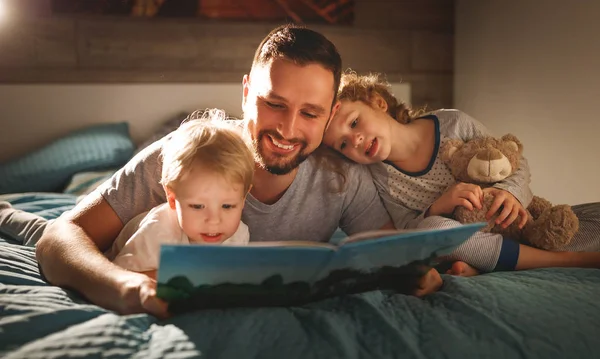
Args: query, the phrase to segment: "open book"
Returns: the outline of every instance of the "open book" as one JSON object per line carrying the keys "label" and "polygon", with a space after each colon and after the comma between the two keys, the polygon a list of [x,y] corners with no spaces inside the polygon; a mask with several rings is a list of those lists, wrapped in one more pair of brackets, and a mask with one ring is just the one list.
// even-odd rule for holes
{"label": "open book", "polygon": [[216,308],[236,306],[276,306],[299,305],[333,296],[376,290],[390,289],[402,292],[408,286],[412,290],[416,281],[424,273],[423,264],[429,264],[432,259],[448,254],[486,224],[476,223],[447,229],[408,231],[390,230],[371,231],[348,237],[336,245],[328,243],[288,241],[278,242],[252,242],[247,246],[207,245],[161,245],[158,275],[157,296],[167,301],[171,312],[176,313],[198,308]]}

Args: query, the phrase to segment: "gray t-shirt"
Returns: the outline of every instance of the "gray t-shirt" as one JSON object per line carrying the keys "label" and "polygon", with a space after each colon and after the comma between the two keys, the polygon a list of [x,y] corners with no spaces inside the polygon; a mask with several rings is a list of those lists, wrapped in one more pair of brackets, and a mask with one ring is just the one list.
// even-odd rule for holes
{"label": "gray t-shirt", "polygon": [[[365,166],[349,164],[345,188],[341,192],[332,190],[332,183],[336,183],[338,175],[328,170],[317,168],[315,160],[310,157],[301,164],[293,182],[281,198],[275,203],[270,205],[262,203],[248,194],[242,217],[242,221],[248,225],[251,241],[299,240],[324,242],[329,240],[338,227],[349,235],[368,230],[379,229],[391,220],[382,203],[369,171]],[[124,224],[140,213],[147,211],[166,200],[163,188],[159,183],[162,167],[160,151],[163,139],[154,143],[139,153],[127,164],[97,189],[113,209]]]}

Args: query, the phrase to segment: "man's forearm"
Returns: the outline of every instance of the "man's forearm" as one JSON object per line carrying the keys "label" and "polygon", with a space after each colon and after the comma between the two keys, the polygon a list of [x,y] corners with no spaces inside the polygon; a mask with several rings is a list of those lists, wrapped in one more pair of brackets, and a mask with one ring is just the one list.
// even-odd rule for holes
{"label": "man's forearm", "polygon": [[79,226],[65,219],[59,219],[48,227],[36,247],[36,255],[43,274],[51,284],[75,290],[92,302],[105,308],[121,312],[123,306],[121,289],[124,280],[129,272],[110,262],[100,251],[94,243]]}

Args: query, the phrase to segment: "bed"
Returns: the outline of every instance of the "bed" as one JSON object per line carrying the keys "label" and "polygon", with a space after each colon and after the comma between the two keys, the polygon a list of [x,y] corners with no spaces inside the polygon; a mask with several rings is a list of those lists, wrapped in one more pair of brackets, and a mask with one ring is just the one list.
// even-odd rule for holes
{"label": "bed", "polygon": [[[47,284],[40,275],[33,249],[22,245],[13,239],[0,235],[0,358],[85,358],[89,357],[132,358],[402,358],[581,358],[600,357],[596,344],[600,330],[600,269],[551,269],[487,274],[470,278],[444,276],[444,286],[439,292],[422,299],[388,292],[376,291],[334,298],[299,307],[277,308],[243,308],[196,311],[161,321],[149,315],[120,316],[87,302],[76,293]],[[90,183],[110,174],[110,168],[134,153],[134,148],[128,148],[129,152],[102,164],[93,168],[69,167],[71,181],[65,185],[63,176],[56,176],[56,182],[63,190],[43,190],[0,195],[0,200],[7,200],[17,207],[50,219],[73,207],[80,196],[93,187]],[[47,181],[27,185],[43,189]],[[89,146],[91,141],[81,141]]]}

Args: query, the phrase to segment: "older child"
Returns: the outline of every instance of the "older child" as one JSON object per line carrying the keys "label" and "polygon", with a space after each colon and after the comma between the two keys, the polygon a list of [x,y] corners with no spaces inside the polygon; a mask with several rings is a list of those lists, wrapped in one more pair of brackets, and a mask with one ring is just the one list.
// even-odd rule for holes
{"label": "older child", "polygon": [[240,135],[223,120],[224,114],[219,111],[211,111],[207,117],[183,123],[162,146],[163,163],[161,183],[165,191],[167,202],[135,217],[127,223],[108,252],[107,257],[120,267],[154,276],[158,265],[160,244],[218,244],[245,245],[250,241],[248,228],[241,220],[245,199],[251,187],[254,171],[254,159],[251,151]]}
{"label": "older child", "polygon": [[[443,109],[426,114],[413,110],[405,104],[398,101],[390,92],[389,85],[377,75],[361,76],[349,72],[343,76],[339,96],[341,107],[327,129],[323,143],[356,162],[369,165],[381,196],[397,228],[420,227],[446,228],[461,225],[449,217],[457,206],[464,206],[470,209],[481,208],[483,192],[490,192],[496,197],[487,215],[488,219],[501,208],[496,223],[507,226],[518,218],[520,227],[525,224],[525,208],[533,198],[529,187],[530,177],[527,161],[522,157],[520,168],[512,175],[491,188],[483,189],[476,185],[456,182],[450,171],[438,156],[438,149],[447,139],[458,138],[464,141],[490,134],[483,125],[463,112]],[[600,253],[549,252],[519,244],[498,234],[479,232],[458,248],[448,259],[458,260],[447,273],[462,275],[476,274],[478,270],[487,271],[562,266],[600,267]],[[600,219],[600,206],[596,206],[597,220],[592,223],[591,232],[582,228],[565,251],[581,250],[596,251],[600,249],[598,226]]]}

